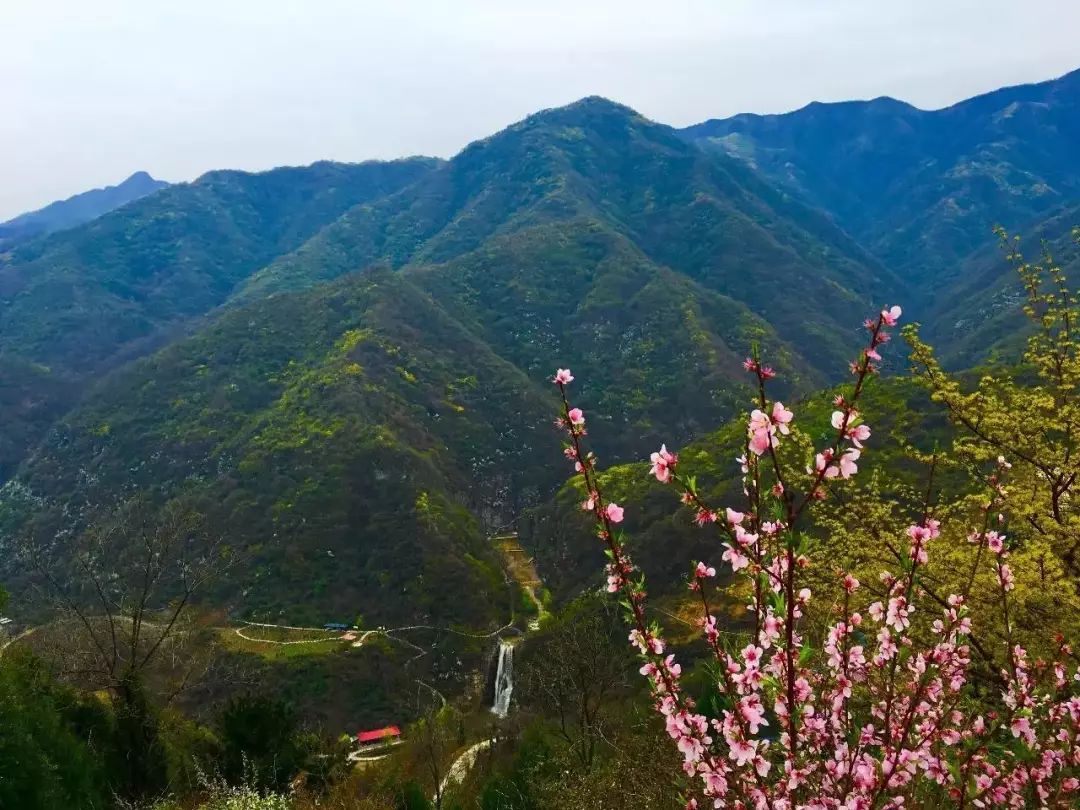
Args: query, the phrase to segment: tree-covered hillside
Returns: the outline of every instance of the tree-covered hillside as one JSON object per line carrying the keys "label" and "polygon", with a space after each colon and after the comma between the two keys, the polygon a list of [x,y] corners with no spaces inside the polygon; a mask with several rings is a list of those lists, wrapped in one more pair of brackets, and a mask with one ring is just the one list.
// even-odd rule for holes
{"label": "tree-covered hillside", "polygon": [[816,103],[783,115],[745,114],[706,122],[680,131],[692,142],[739,158],[826,212],[872,254],[907,281],[921,318],[937,296],[957,297],[954,287],[966,258],[986,245],[992,227],[999,224],[1015,231],[1029,228],[1076,203],[1080,188],[1080,70],[1051,81],[1002,89],[938,110],[922,110],[892,98],[826,104]]}
{"label": "tree-covered hillside", "polygon": [[[710,155],[625,107],[596,98],[537,114],[439,164],[420,160],[353,166],[326,164],[259,175],[214,173],[189,186],[178,186],[76,230],[18,249],[1,272],[11,292],[5,355],[21,352],[21,388],[76,379],[172,340],[172,344],[101,379],[72,412],[48,399],[19,419],[26,435],[11,442],[9,465],[51,425],[9,487],[9,514],[26,516],[18,504],[40,504],[31,520],[46,533],[73,519],[84,524],[127,494],[150,490],[162,499],[186,493],[199,499],[217,527],[254,560],[220,592],[223,599],[246,593],[240,610],[363,610],[379,616],[416,615],[486,625],[497,600],[490,550],[480,545],[482,526],[508,522],[557,483],[535,460],[538,446],[553,441],[543,425],[549,370],[572,355],[600,381],[586,395],[607,414],[594,428],[603,451],[621,459],[641,457],[675,405],[683,406],[675,435],[687,440],[732,414],[743,388],[740,361],[752,343],[767,347],[795,391],[820,385],[849,349],[850,324],[872,296],[897,289],[897,281],[827,219],[724,155]],[[450,609],[424,590],[439,566],[459,567],[461,598]],[[770,283],[793,293],[775,296]],[[787,343],[775,334],[786,323]]]}
{"label": "tree-covered hillside", "polygon": [[[481,518],[512,515],[523,500],[550,486],[553,474],[528,462],[549,444],[546,390],[497,357],[401,275],[380,270],[298,295],[279,296],[230,312],[199,333],[113,374],[55,430],[9,489],[46,499],[32,508],[39,536],[86,526],[122,499],[141,493],[193,499],[230,546],[245,557],[244,565],[219,587],[218,596],[243,614],[277,617],[280,613],[313,622],[328,615],[417,619],[485,627],[504,611],[507,589],[481,527]],[[6,502],[16,518],[24,501],[12,495]]]}
{"label": "tree-covered hillside", "polygon": [[0,375],[6,391],[26,391],[3,416],[9,426],[0,458],[0,480],[7,478],[27,450],[40,439],[52,419],[71,405],[84,383],[105,368],[146,353],[182,332],[186,324],[221,303],[237,283],[279,254],[292,249],[352,205],[399,188],[431,169],[435,161],[416,159],[384,163],[344,164],[324,163],[257,174],[230,171],[212,172],[192,183],[171,186],[77,228],[31,241],[0,255]]}
{"label": "tree-covered hillside", "polygon": [[[394,266],[445,262],[482,247],[489,239],[540,226],[592,220],[624,236],[652,261],[690,277],[704,287],[739,301],[771,324],[787,323],[791,339],[802,343],[815,367],[820,369],[842,357],[844,340],[837,339],[871,295],[894,294],[900,283],[820,213],[797,201],[725,155],[710,155],[683,141],[672,128],[651,122],[626,107],[598,98],[588,98],[566,107],[540,112],[489,138],[477,142],[408,189],[369,205],[357,206],[296,251],[278,259],[248,280],[238,298],[242,300],[276,291],[301,288],[380,262]],[[772,295],[773,287],[784,287],[791,296]]]}

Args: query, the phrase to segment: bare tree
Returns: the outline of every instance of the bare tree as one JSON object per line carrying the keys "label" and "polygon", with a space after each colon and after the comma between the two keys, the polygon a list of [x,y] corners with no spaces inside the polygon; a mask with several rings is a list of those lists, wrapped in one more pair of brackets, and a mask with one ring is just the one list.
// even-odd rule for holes
{"label": "bare tree", "polygon": [[612,604],[599,596],[586,596],[571,604],[540,635],[530,642],[522,668],[524,701],[554,717],[558,735],[565,743],[584,774],[593,768],[598,747],[607,740],[606,729],[613,699],[626,687],[631,663],[624,644],[618,638],[620,619]]}
{"label": "bare tree", "polygon": [[428,777],[431,785],[431,800],[437,810],[442,809],[449,776],[453,765],[451,761],[454,753],[462,744],[459,715],[446,701],[440,693],[418,680],[417,705],[420,717],[409,729],[409,747],[414,769]]}
{"label": "bare tree", "polygon": [[80,535],[71,545],[28,543],[28,556],[62,618],[51,627],[51,656],[60,666],[63,673],[89,687],[107,690],[112,696],[117,720],[118,744],[127,762],[127,790],[135,796],[154,791],[162,779],[155,709],[189,687],[208,658],[195,652],[195,627],[188,614],[196,594],[229,566],[229,555],[220,540],[208,536],[201,516],[186,504],[174,500],[158,511],[141,499],[124,505],[106,520]]}

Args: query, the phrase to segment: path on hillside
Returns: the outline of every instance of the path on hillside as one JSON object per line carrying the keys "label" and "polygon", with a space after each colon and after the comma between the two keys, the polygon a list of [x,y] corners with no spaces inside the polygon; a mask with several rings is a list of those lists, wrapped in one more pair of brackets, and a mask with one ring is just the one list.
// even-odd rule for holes
{"label": "path on hillside", "polygon": [[538,630],[541,619],[546,616],[547,612],[537,593],[543,586],[533,560],[518,542],[518,533],[512,532],[504,535],[491,537],[492,541],[503,555],[507,572],[522,589],[536,607],[537,617],[529,622],[529,630]]}
{"label": "path on hillside", "polygon": [[29,627],[17,635],[12,637],[0,645],[0,654],[13,644],[29,636],[37,630],[37,627]]}
{"label": "path on hillside", "polygon": [[[229,628],[239,637],[249,642],[281,646],[290,645],[319,644],[337,640],[351,642],[352,648],[361,648],[371,636],[378,635],[399,643],[417,652],[407,663],[411,662],[427,654],[427,650],[399,635],[411,631],[423,630],[458,635],[463,637],[484,639],[495,637],[512,626],[512,622],[487,633],[472,633],[455,629],[428,625],[411,625],[393,628],[382,627],[363,631],[347,631],[340,633],[316,627],[307,627],[268,623],[262,623],[242,620],[242,626]],[[280,640],[260,638],[246,634],[242,631],[248,627],[257,627],[304,632],[337,633],[323,637],[310,639]]]}
{"label": "path on hillside", "polygon": [[[439,789],[439,794],[444,796],[448,787],[459,784],[463,781],[474,766],[480,753],[492,746],[494,740],[489,738],[478,742],[465,749],[454,761],[441,782]],[[432,797],[431,802],[435,803],[437,797]]]}
{"label": "path on hillside", "polygon": [[242,628],[238,627],[233,629],[237,636],[243,639],[251,642],[275,645],[294,645],[324,643],[329,641],[342,640],[347,640],[341,635],[336,635],[313,639],[304,639],[281,641],[270,639],[257,638],[252,636],[246,635],[242,632]]}

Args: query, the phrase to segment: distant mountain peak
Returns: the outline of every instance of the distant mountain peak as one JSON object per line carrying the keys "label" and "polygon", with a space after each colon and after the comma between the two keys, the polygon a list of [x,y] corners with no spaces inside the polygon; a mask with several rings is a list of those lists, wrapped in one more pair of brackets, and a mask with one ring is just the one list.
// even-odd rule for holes
{"label": "distant mountain peak", "polygon": [[157,181],[154,177],[144,170],[138,170],[132,174],[120,184],[121,186],[135,182],[151,182],[156,183],[165,181]]}
{"label": "distant mountain peak", "polygon": [[154,179],[148,172],[141,170],[135,172],[119,184],[93,189],[52,203],[40,209],[22,214],[0,224],[0,246],[6,246],[32,238],[67,229],[86,223],[128,203],[168,186],[167,182]]}
{"label": "distant mountain peak", "polygon": [[628,120],[637,119],[643,121],[647,120],[632,108],[598,95],[591,95],[561,106],[541,110],[529,116],[510,128],[548,121],[562,122],[573,120],[585,120],[589,118],[620,118]]}

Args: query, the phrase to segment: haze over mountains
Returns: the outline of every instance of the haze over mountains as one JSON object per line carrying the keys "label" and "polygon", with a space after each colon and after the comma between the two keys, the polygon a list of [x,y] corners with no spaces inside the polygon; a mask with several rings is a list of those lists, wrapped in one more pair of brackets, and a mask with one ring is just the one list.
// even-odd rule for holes
{"label": "haze over mountains", "polygon": [[130,202],[167,186],[166,182],[154,179],[146,172],[138,171],[119,184],[92,190],[75,195],[65,200],[55,202],[39,210],[22,214],[0,224],[0,248],[9,247],[16,242],[74,227],[89,221]]}
{"label": "haze over mountains", "polygon": [[[900,301],[958,361],[972,362],[1016,340],[1009,273],[993,252],[993,224],[1058,240],[1080,215],[1080,71],[1050,82],[997,91],[939,111],[921,111],[893,99],[813,105],[782,116],[742,115],[677,131],[599,97],[540,112],[445,161],[423,158],[356,164],[323,163],[256,174],[220,170],[132,201],[82,225],[20,243],[0,254],[0,461],[2,542],[12,543],[16,528],[76,529],[116,500],[140,492],[193,497],[252,562],[217,596],[243,614],[356,609],[377,618],[408,616],[483,625],[492,621],[502,575],[484,533],[546,497],[554,486],[551,369],[569,363],[580,378],[593,436],[607,459],[640,459],[662,439],[679,443],[704,434],[736,411],[745,393],[740,361],[753,342],[784,372],[793,395],[839,378],[865,312]],[[435,580],[456,598],[431,598]]]}

